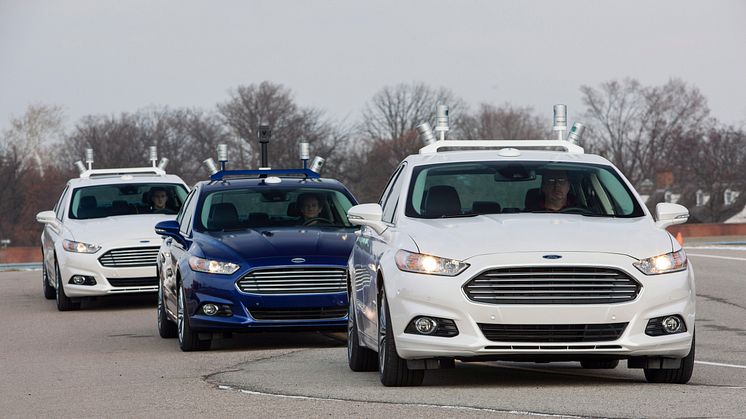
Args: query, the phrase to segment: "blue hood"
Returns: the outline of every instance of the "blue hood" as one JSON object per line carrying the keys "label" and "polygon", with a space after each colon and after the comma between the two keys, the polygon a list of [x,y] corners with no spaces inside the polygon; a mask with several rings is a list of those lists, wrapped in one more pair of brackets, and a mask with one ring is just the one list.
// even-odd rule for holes
{"label": "blue hood", "polygon": [[313,228],[302,229],[297,228],[270,228],[254,230],[250,229],[236,232],[225,232],[195,233],[194,237],[195,241],[200,247],[203,253],[203,257],[240,262],[255,259],[287,257],[299,257],[308,258],[323,257],[342,258],[346,260],[349,256],[356,238],[352,230]]}

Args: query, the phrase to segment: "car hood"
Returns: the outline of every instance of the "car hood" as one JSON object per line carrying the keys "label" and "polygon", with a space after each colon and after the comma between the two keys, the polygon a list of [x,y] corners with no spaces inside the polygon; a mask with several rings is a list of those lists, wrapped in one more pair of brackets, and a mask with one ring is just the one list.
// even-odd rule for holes
{"label": "car hood", "polygon": [[236,232],[225,232],[195,233],[195,240],[199,243],[205,257],[210,258],[222,259],[227,257],[234,260],[247,260],[263,258],[287,257],[302,257],[325,256],[348,258],[355,240],[355,236],[352,230],[328,229],[305,229],[293,228],[291,229],[265,229],[257,230],[249,229]]}
{"label": "car hood", "polygon": [[154,231],[154,226],[159,222],[175,218],[175,215],[155,214],[142,214],[138,215],[131,215],[100,218],[81,220],[66,220],[65,225],[74,240],[87,243],[98,244],[110,240],[157,240],[153,243],[160,243],[161,239]]}
{"label": "car hood", "polygon": [[579,215],[525,214],[511,215],[487,215],[465,218],[439,219],[409,219],[405,229],[413,239],[422,253],[463,260],[477,255],[518,252],[584,252],[622,254],[641,259],[673,251],[670,235],[657,227],[646,217],[632,219],[587,217]]}

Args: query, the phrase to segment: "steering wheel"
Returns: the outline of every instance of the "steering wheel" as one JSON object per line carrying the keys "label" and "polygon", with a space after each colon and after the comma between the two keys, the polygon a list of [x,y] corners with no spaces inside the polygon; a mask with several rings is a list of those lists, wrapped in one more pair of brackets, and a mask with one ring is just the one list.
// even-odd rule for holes
{"label": "steering wheel", "polygon": [[569,206],[571,207],[566,207],[558,211],[558,212],[563,213],[575,213],[583,215],[595,215],[595,213],[587,208],[583,207],[573,206]]}
{"label": "steering wheel", "polygon": [[315,217],[304,221],[302,225],[304,226],[317,225],[330,225],[333,223],[332,222],[325,218],[319,217]]}

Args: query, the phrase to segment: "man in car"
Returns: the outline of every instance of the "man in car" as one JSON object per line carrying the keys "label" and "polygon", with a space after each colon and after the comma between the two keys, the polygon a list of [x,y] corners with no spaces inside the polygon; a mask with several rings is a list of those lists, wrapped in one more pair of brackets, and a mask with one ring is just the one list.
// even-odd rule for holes
{"label": "man in car", "polygon": [[570,188],[570,184],[568,176],[566,172],[561,170],[548,170],[542,176],[541,195],[538,202],[533,204],[531,210],[548,211],[559,211],[565,208],[574,206],[575,205],[571,196],[568,195]]}
{"label": "man in car", "polygon": [[322,206],[319,198],[316,194],[308,193],[299,195],[298,200],[298,208],[301,214],[301,218],[300,220],[303,225],[313,225],[322,222],[329,222],[320,216]]}
{"label": "man in car", "polygon": [[168,202],[169,198],[166,189],[161,187],[152,187],[149,193],[151,204],[151,213],[174,214],[175,212],[174,210],[168,207]]}

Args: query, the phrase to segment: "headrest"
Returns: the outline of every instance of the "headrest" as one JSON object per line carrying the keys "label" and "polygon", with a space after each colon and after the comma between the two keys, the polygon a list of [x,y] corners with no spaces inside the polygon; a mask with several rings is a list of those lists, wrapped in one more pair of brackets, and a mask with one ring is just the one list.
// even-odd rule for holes
{"label": "headrest", "polygon": [[429,188],[428,191],[424,207],[424,214],[428,217],[438,217],[456,215],[461,214],[461,205],[459,196],[456,190],[452,186],[444,185],[436,185]]}
{"label": "headrest", "polygon": [[218,203],[211,206],[209,219],[207,228],[213,230],[213,229],[218,230],[228,228],[233,228],[238,226],[238,216],[236,208],[232,203]]}
{"label": "headrest", "polygon": [[479,214],[486,214],[501,213],[501,207],[499,203],[492,201],[474,201],[472,205],[472,212]]}
{"label": "headrest", "polygon": [[543,198],[542,193],[540,188],[535,188],[527,190],[524,202],[524,208],[527,210],[534,210],[538,209]]}
{"label": "headrest", "polygon": [[287,211],[287,215],[291,217],[300,217],[300,212],[298,206],[296,202],[290,202],[288,205]]}
{"label": "headrest", "polygon": [[97,207],[97,201],[95,196],[85,196],[80,198],[79,208],[84,209],[92,209]]}

